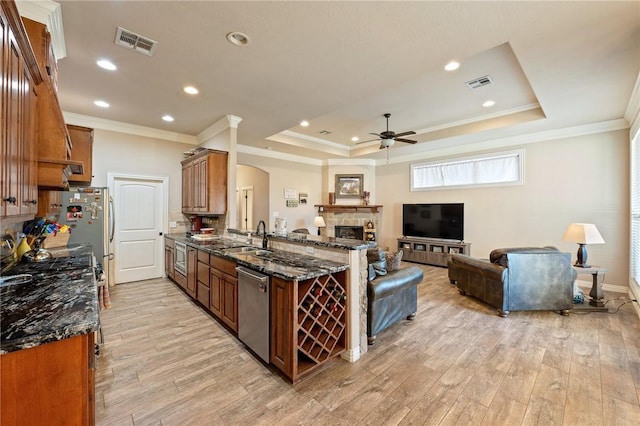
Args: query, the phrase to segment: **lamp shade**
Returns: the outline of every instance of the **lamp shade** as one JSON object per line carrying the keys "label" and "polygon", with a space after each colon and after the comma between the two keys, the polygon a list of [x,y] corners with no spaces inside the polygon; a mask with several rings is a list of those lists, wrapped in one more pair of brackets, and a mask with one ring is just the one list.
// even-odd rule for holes
{"label": "lamp shade", "polygon": [[316,216],[314,219],[314,226],[317,227],[325,227],[326,225],[323,217],[321,216]]}
{"label": "lamp shade", "polygon": [[581,223],[573,223],[569,225],[562,238],[563,241],[568,241],[580,244],[601,244],[605,243],[595,224]]}

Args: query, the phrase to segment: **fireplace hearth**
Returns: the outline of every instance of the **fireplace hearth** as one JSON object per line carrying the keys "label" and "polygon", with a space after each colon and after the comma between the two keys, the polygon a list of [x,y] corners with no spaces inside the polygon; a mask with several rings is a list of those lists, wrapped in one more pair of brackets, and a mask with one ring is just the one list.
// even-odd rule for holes
{"label": "fireplace hearth", "polygon": [[364,230],[362,226],[340,226],[336,225],[335,228],[335,237],[338,238],[364,240]]}

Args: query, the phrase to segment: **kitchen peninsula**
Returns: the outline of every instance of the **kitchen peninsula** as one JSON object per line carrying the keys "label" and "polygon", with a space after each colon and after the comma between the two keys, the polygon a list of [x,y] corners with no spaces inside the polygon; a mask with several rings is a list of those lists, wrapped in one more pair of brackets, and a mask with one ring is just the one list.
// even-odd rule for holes
{"label": "kitchen peninsula", "polygon": [[182,274],[168,262],[167,273],[184,291],[236,335],[238,335],[238,278],[236,267],[241,266],[270,277],[270,318],[270,350],[269,363],[294,383],[326,364],[327,360],[340,356],[354,362],[359,357],[361,310],[360,275],[360,256],[366,256],[366,249],[372,244],[361,241],[291,234],[284,236],[268,235],[268,249],[262,249],[252,245],[263,237],[254,235],[248,240],[245,233],[230,231],[224,237],[201,241],[181,235],[167,235],[165,241],[167,253],[173,254],[176,266],[181,256],[181,245],[185,246],[186,274]]}
{"label": "kitchen peninsula", "polygon": [[50,250],[54,257],[52,261],[37,263],[20,263],[2,276],[4,280],[15,276],[18,281],[5,281],[0,289],[2,304],[0,311],[1,332],[0,336],[1,408],[3,425],[36,424],[94,424],[94,376],[95,360],[94,333],[99,327],[98,292],[93,267],[91,246],[84,244]]}

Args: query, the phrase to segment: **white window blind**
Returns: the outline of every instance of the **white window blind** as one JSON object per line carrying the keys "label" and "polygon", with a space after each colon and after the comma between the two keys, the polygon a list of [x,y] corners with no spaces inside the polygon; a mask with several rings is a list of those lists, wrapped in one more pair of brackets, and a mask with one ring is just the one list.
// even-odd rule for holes
{"label": "white window blind", "polygon": [[411,190],[431,189],[456,186],[517,184],[522,183],[523,150],[500,153],[496,153],[486,156],[460,159],[444,162],[415,164],[411,166]]}
{"label": "white window blind", "polygon": [[631,251],[631,271],[633,279],[640,285],[640,133],[637,133],[631,143]]}

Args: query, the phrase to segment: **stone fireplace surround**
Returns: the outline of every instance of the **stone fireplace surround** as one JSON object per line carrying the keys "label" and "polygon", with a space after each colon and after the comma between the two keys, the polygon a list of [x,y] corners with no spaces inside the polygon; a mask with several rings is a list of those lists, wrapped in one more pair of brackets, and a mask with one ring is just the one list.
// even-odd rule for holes
{"label": "stone fireplace surround", "polygon": [[[318,214],[323,217],[326,225],[321,231],[322,235],[329,237],[336,237],[336,226],[365,227],[368,222],[372,222],[374,229],[379,230],[380,213],[381,205],[364,206],[360,205],[356,206],[342,205],[315,205],[318,209]],[[379,234],[375,240],[380,240]]]}

